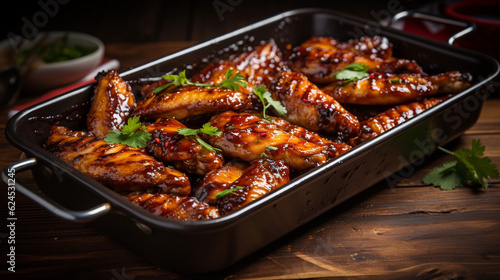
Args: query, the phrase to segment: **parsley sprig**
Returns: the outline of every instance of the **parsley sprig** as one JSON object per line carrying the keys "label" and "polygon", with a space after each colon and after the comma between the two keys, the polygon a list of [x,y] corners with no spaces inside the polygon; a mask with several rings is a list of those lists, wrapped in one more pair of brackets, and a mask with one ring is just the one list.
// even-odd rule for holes
{"label": "parsley sprig", "polygon": [[367,71],[369,67],[367,65],[359,63],[351,63],[343,68],[339,71],[332,74],[331,75],[331,76],[335,76],[338,80],[344,80],[343,84],[345,84],[359,80],[368,77],[369,75]]}
{"label": "parsley sprig", "polygon": [[171,74],[167,75],[163,75],[162,78],[171,82],[167,84],[158,87],[151,91],[153,93],[158,93],[171,86],[171,85],[178,86],[186,85],[191,85],[208,88],[213,88],[220,87],[233,90],[238,90],[240,85],[244,87],[247,85],[245,78],[239,72],[235,74],[232,69],[228,69],[225,73],[226,79],[220,83],[213,86],[209,84],[192,82],[186,77],[186,70],[184,70],[177,75]]}
{"label": "parsley sprig", "polygon": [[233,71],[232,69],[228,69],[225,73],[225,75],[226,79],[220,83],[214,86],[215,87],[222,87],[228,89],[230,89],[236,91],[238,90],[240,86],[244,87],[248,86],[245,78],[238,71],[233,77]]}
{"label": "parsley sprig", "polygon": [[280,115],[285,115],[287,112],[286,108],[278,101],[274,100],[272,97],[271,92],[267,91],[266,87],[262,85],[263,86],[255,86],[253,89],[253,93],[258,96],[260,100],[264,107],[263,108],[263,118],[268,121],[271,119],[266,115],[266,109],[272,106]]}
{"label": "parsley sprig", "polygon": [[188,136],[194,136],[195,140],[201,145],[207,149],[211,151],[218,151],[220,152],[221,150],[212,146],[206,142],[201,139],[198,135],[199,133],[203,133],[209,135],[211,135],[220,136],[222,132],[217,129],[219,128],[211,126],[211,122],[207,122],[199,129],[181,128],[177,129],[179,134],[187,137]]}
{"label": "parsley sprig", "polygon": [[107,134],[104,140],[109,144],[122,144],[127,145],[131,147],[138,148],[144,148],[149,140],[151,139],[151,134],[146,131],[146,127],[139,122],[140,119],[138,115],[127,119],[127,124],[123,125],[121,130],[114,129]]}
{"label": "parsley sprig", "polygon": [[424,177],[423,182],[426,184],[431,184],[435,186],[439,186],[442,190],[451,190],[457,187],[462,187],[468,185],[481,185],[483,189],[488,187],[487,178],[499,178],[499,172],[496,165],[491,163],[491,159],[487,157],[483,157],[485,148],[481,143],[479,139],[472,139],[472,149],[461,149],[454,152],[448,150],[441,147],[439,149],[455,157],[456,161],[447,162],[441,166],[435,168]]}

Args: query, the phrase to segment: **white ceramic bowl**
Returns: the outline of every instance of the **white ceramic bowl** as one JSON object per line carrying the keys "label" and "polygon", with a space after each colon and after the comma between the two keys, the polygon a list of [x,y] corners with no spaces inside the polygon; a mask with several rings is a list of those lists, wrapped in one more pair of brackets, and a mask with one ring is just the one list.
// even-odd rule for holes
{"label": "white ceramic bowl", "polygon": [[[85,56],[66,61],[38,64],[24,75],[21,78],[22,87],[26,92],[39,93],[76,82],[87,75],[101,63],[104,55],[104,45],[102,41],[95,37],[90,35],[76,32],[69,32],[60,31],[56,32],[48,32],[47,43],[66,34],[68,35],[68,45],[79,45],[87,47],[95,48],[95,51]],[[42,36],[43,34],[37,35]]]}

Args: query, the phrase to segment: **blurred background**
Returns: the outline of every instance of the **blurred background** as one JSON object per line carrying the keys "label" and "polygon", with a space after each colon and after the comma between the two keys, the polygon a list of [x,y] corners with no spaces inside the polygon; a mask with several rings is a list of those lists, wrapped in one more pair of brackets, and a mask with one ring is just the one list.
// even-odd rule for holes
{"label": "blurred background", "polygon": [[422,0],[362,0],[328,1],[310,0],[304,1],[226,0],[203,0],[169,1],[156,0],[146,1],[123,1],[114,0],[104,1],[90,0],[86,1],[68,0],[41,0],[37,1],[9,1],[9,7],[2,8],[2,24],[0,25],[2,38],[6,38],[9,33],[20,34],[38,31],[67,30],[84,32],[98,37],[105,43],[120,43],[174,41],[203,41],[288,10],[307,7],[325,8],[354,15],[365,19],[378,21],[388,18],[392,12],[420,8],[424,6],[438,6],[445,5],[448,1]]}
{"label": "blurred background", "polygon": [[[120,62],[126,57],[127,65],[122,63],[119,70],[128,69],[154,59],[163,53],[158,44],[162,42],[178,42],[178,49],[184,48],[187,41],[191,44],[208,40],[286,11],[303,8],[323,8],[359,18],[371,23],[387,25],[392,17],[399,12],[413,10],[446,17],[457,18],[477,21],[478,30],[458,41],[455,45],[472,49],[492,56],[500,60],[500,53],[497,49],[500,44],[500,0],[349,0],[341,1],[301,0],[278,1],[260,0],[201,0],[167,1],[158,0],[140,1],[109,0],[105,1],[89,0],[85,1],[69,0],[35,0],[33,1],[11,1],[1,9],[0,43],[15,48],[14,53],[18,53],[20,42],[32,39],[41,33],[48,31],[75,31],[95,36],[105,44],[105,56]],[[464,28],[434,22],[410,19],[406,19],[398,22],[397,28],[445,42],[450,35]],[[2,70],[9,68],[16,55],[1,53],[0,58],[0,81],[11,80],[10,73]],[[23,76],[23,91],[37,94],[47,91],[39,82],[32,83]],[[13,100],[11,91],[0,91],[0,107]],[[156,56],[138,55],[137,47],[140,43],[142,47],[150,48]],[[459,12],[453,16],[450,12],[450,7]],[[37,85],[32,89],[28,89],[28,85]],[[13,88],[17,85],[12,83],[8,88]],[[0,83],[0,89],[8,87]]]}

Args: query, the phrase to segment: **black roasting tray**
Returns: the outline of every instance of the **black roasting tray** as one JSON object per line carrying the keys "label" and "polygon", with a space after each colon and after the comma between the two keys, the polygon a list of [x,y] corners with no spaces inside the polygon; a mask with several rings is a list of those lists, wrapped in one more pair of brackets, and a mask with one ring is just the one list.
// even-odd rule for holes
{"label": "black roasting tray", "polygon": [[79,88],[24,110],[11,118],[6,129],[6,137],[12,144],[26,153],[28,159],[14,164],[5,169],[2,175],[5,181],[8,168],[16,168],[16,172],[31,169],[40,191],[16,181],[16,188],[58,216],[76,222],[88,222],[154,263],[180,272],[199,273],[220,270],[231,265],[380,181],[385,179],[389,184],[411,174],[411,170],[421,164],[423,157],[433,152],[437,146],[450,141],[460,135],[477,121],[487,92],[487,84],[498,74],[498,63],[487,56],[376,25],[370,25],[361,20],[331,11],[319,9],[301,9],[287,12],[161,58],[121,73],[125,80],[134,81],[149,77],[157,77],[165,73],[188,69],[188,76],[199,70],[210,61],[227,57],[231,54],[242,52],[246,47],[258,45],[262,40],[274,40],[283,51],[287,46],[295,46],[313,36],[332,36],[341,42],[364,35],[379,35],[388,37],[394,46],[394,56],[416,60],[429,75],[454,70],[471,73],[475,79],[471,87],[423,113],[321,166],[302,174],[277,190],[231,214],[214,220],[190,222],[174,221],[157,216],[127,201],[114,192],[86,176],[40,147],[48,136],[49,128],[56,123],[74,129],[84,129],[94,85]]}

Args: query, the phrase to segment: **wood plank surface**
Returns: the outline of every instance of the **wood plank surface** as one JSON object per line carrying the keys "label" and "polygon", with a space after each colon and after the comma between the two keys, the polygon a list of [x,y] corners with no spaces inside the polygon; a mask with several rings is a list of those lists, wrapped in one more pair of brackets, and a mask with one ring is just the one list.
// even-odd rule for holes
{"label": "wood plank surface", "polygon": [[[452,191],[442,191],[435,187],[424,185],[421,181],[424,175],[433,168],[451,159],[447,154],[437,152],[431,156],[408,177],[393,187],[383,181],[266,247],[226,270],[205,276],[193,275],[182,275],[164,268],[152,265],[111,238],[84,224],[75,224],[55,217],[20,193],[16,194],[16,273],[7,272],[8,239],[9,233],[6,226],[7,204],[6,186],[2,183],[0,190],[0,279],[239,279],[343,279],[352,277],[356,279],[500,279],[500,180],[492,181],[487,189],[460,188]],[[486,147],[486,154],[500,167],[500,98],[492,98],[486,101],[478,122],[462,136],[445,146],[452,150],[469,147],[472,139],[479,138]],[[107,56],[120,59],[123,70],[190,45],[195,42],[123,44],[107,44]],[[7,110],[1,110],[0,115],[0,168],[2,169],[23,157],[22,153],[8,143],[4,135],[7,119]],[[16,179],[35,186],[30,172],[16,174]],[[33,97],[22,97],[16,104],[22,104]]]}

